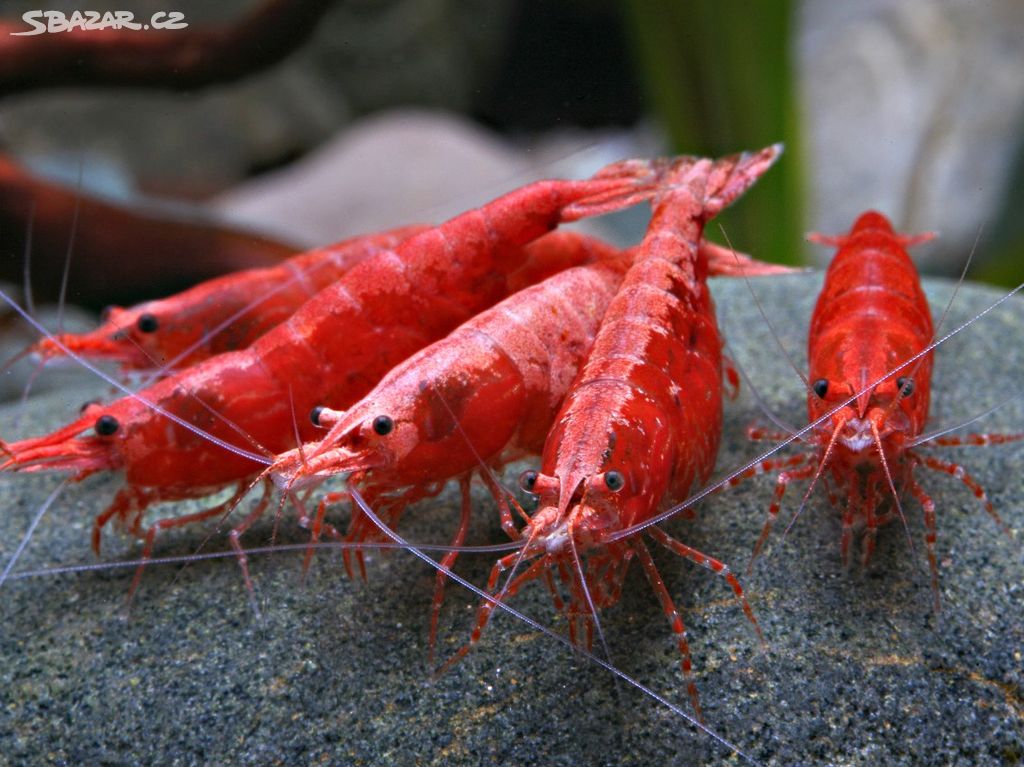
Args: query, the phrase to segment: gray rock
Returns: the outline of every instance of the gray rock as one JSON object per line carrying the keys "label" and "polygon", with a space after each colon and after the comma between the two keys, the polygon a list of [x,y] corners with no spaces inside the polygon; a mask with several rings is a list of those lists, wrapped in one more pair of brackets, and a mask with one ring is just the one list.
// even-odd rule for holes
{"label": "gray rock", "polygon": [[[241,227],[256,228],[313,247],[365,232],[381,230],[414,222],[438,223],[532,181],[547,178],[584,178],[607,164],[628,156],[645,157],[665,151],[649,131],[566,131],[550,134],[520,146],[458,115],[410,109],[395,109],[359,120],[311,154],[288,167],[238,185],[213,200],[212,207],[222,218]],[[615,220],[631,231],[618,239],[623,245],[641,238],[647,211],[639,208],[625,212]],[[615,238],[616,226],[605,219],[581,222],[581,228]]]}
{"label": "gray rock", "polygon": [[[425,657],[433,572],[407,553],[371,554],[367,582],[346,579],[337,554],[319,554],[304,584],[298,552],[250,558],[262,620],[250,611],[237,566],[228,559],[149,567],[127,617],[125,603],[132,567],[12,580],[0,590],[0,762],[75,764],[693,764],[742,762],[678,716],[555,641],[505,615],[497,616],[470,657],[434,680]],[[959,481],[927,471],[919,475],[938,505],[943,613],[933,616],[919,508],[907,502],[913,551],[897,525],[884,530],[871,566],[844,571],[838,557],[839,520],[818,494],[787,537],[778,531],[745,586],[769,643],[763,653],[726,585],[699,568],[657,551],[659,566],[687,621],[707,724],[764,764],[1016,764],[1024,755],[1020,692],[1024,684],[1021,529],[1024,524],[1024,442],[991,448],[934,450],[961,461],[986,488],[1016,539],[1002,537]],[[1018,391],[1024,371],[1021,301],[1017,297],[950,341],[937,354],[932,425],[953,425]],[[671,633],[638,567],[632,569],[621,602],[601,615],[613,663],[686,711],[688,702]],[[742,282],[716,282],[720,320],[736,356],[771,406],[793,423],[804,418],[803,389],[767,334]],[[764,477],[705,502],[696,521],[672,520],[671,532],[742,571],[761,525],[773,483]],[[96,562],[88,547],[90,525],[119,484],[115,477],[95,477],[68,489],[40,525],[17,569]],[[800,364],[807,318],[821,278],[802,275],[753,283],[784,343]],[[5,562],[55,478],[11,475],[3,480],[2,550]],[[728,407],[719,475],[758,455],[742,429],[760,416],[748,389]],[[410,541],[445,541],[457,518],[451,491],[408,512],[402,532]],[[468,637],[477,598],[452,585],[442,617],[440,655],[446,658]],[[229,549],[222,531],[192,527],[162,536],[156,547],[163,557]],[[33,400],[27,422],[35,433],[70,418],[90,392],[76,390]],[[565,630],[541,584],[530,584],[512,604],[559,634]],[[961,290],[947,327],[989,305],[999,294],[970,285]],[[1024,402],[1018,399],[976,425],[978,430],[1019,431],[1024,423]],[[503,541],[492,506],[481,491],[471,541]],[[474,583],[484,584],[493,556],[463,555],[457,570]],[[100,563],[110,565],[138,550],[109,533]],[[267,541],[273,528],[269,516],[244,540],[251,548]],[[936,308],[952,293],[948,282],[928,283]],[[288,513],[281,523],[281,541],[302,542]],[[193,503],[163,508],[165,514],[185,514]],[[793,492],[784,510],[791,514],[799,496]]]}

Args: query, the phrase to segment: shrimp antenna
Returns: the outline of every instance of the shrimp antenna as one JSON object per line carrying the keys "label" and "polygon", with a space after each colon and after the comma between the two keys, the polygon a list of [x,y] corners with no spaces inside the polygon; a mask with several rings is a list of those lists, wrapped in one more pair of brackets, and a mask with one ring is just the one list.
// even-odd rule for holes
{"label": "shrimp antenna", "polygon": [[[570,517],[567,527],[569,548],[572,555],[573,565],[578,576],[581,590],[589,612],[588,622],[596,631],[606,659],[611,662],[611,653],[600,620],[597,609],[592,598],[576,543],[573,527],[575,521]],[[580,503],[585,503],[585,494]]]}
{"label": "shrimp antenna", "polygon": [[[25,385],[19,398],[18,413],[13,425],[15,429],[20,425],[21,419],[27,406],[27,401],[33,386],[36,381],[42,373],[45,367],[45,361],[40,360],[33,369],[26,380]],[[31,351],[29,347],[21,353],[10,360],[8,364],[16,362]]]}
{"label": "shrimp antenna", "polygon": [[28,356],[32,353],[32,347],[26,347],[4,362],[0,367],[0,374],[3,374],[10,370],[16,363]]}
{"label": "shrimp antenna", "polygon": [[1017,392],[989,409],[962,422],[956,425],[939,430],[919,437],[907,445],[911,448],[937,439],[949,433],[963,428],[983,419],[1022,396],[1022,392]]}
{"label": "shrimp antenna", "polygon": [[44,501],[37,511],[21,541],[0,575],[0,587],[6,581],[13,567],[23,552],[42,518],[55,500],[70,481],[71,477],[64,478]]}
{"label": "shrimp antenna", "polygon": [[190,391],[187,395],[201,406],[213,416],[239,435],[267,457],[272,459],[275,454],[270,450],[264,446],[242,427],[212,406],[207,403],[195,393]]}
{"label": "shrimp antenna", "polygon": [[[464,191],[446,195],[440,200],[428,205],[415,208],[413,219],[434,220],[442,215],[446,218],[445,212],[456,206],[461,210],[479,205],[482,196],[488,199],[505,193],[511,189],[544,177],[573,176],[580,172],[592,175],[622,155],[609,151],[605,143],[591,139],[573,148],[561,151],[552,157],[545,157],[543,163],[535,168],[531,166],[512,171],[481,186],[475,186],[472,191]],[[537,147],[528,147],[526,152],[531,155]],[[541,165],[547,170],[541,171]]]}
{"label": "shrimp antenna", "polygon": [[[507,504],[510,494],[478,452],[462,426],[458,418],[437,387],[431,386],[431,390],[452,419],[456,429],[462,437],[469,450],[473,453],[485,482],[495,494],[495,501],[500,504]],[[512,567],[507,578],[498,595],[497,599],[502,599],[514,582],[516,571],[523,562],[530,543],[536,532],[532,532],[529,538],[523,546]],[[443,571],[438,571],[443,575]]]}
{"label": "shrimp antenna", "polygon": [[[788,363],[797,376],[803,383],[806,390],[810,392],[810,384],[807,378],[798,367],[782,342],[780,337],[769,318],[749,278],[744,271],[740,273],[755,304],[761,317],[765,323],[777,345]],[[720,222],[716,222],[729,248],[739,263],[739,258],[724,227]]]}
{"label": "shrimp antenna", "polygon": [[[730,359],[733,365],[739,374],[745,387],[747,387],[759,408],[776,426],[785,432],[790,435],[794,435],[798,429],[784,420],[773,411],[761,393],[758,387],[755,386],[743,367],[739,362],[735,354],[730,354]],[[731,349],[727,341],[725,347],[731,351]]]}
{"label": "shrimp antenna", "polygon": [[[23,258],[23,291],[27,311],[34,316],[36,312],[34,304],[30,269],[36,207],[36,201],[34,197],[30,201]],[[34,382],[42,372],[45,363],[42,359],[26,381],[18,406],[18,415],[14,422],[14,428],[18,427]],[[21,359],[31,353],[31,345],[6,362],[0,370],[0,372],[4,372]]]}
{"label": "shrimp antenna", "polygon": [[490,604],[503,610],[532,628],[555,640],[571,650],[582,655],[659,703],[718,743],[752,764],[759,764],[755,759],[679,707],[640,682],[594,654],[574,645],[570,641],[471,583],[448,568],[444,567],[421,550],[408,542],[384,523],[368,505],[356,488],[351,488],[350,493],[353,500],[382,533],[397,544]]}
{"label": "shrimp antenna", "polygon": [[[297,473],[282,491],[280,501],[275,511],[271,537],[271,542],[276,539],[286,500],[290,499],[299,514],[300,526],[305,527],[302,521],[309,521],[309,516],[303,501],[309,499],[314,488],[309,488],[303,500],[299,498],[291,488],[298,477]],[[323,516],[326,510],[326,498],[318,506],[309,543],[304,557],[302,578],[304,583],[311,563],[314,551],[314,544],[318,542]],[[299,430],[292,387],[289,382],[288,389],[292,428],[301,466],[308,470],[308,464],[302,439]],[[327,528],[332,537],[339,537],[329,522]],[[270,466],[262,473],[268,476],[274,467]]]}
{"label": "shrimp antenna", "polygon": [[516,572],[524,561],[530,546],[533,542],[539,533],[538,529],[532,528],[511,568],[504,584],[495,596],[496,601],[503,602],[505,596],[508,592],[514,582],[515,578]]}
{"label": "shrimp antenna", "polygon": [[[8,580],[15,581],[31,578],[135,568],[141,565],[152,566],[189,563],[238,557],[234,551],[215,551],[210,552],[196,552],[192,554],[168,556],[110,562],[97,562],[18,571],[9,575]],[[367,541],[363,542],[341,541],[314,543],[277,544],[247,549],[247,555],[285,554],[313,549],[324,550],[352,549],[362,547],[389,550],[405,550],[408,546],[386,541]],[[407,544],[425,551],[472,553],[485,553],[492,554],[513,551],[521,545],[516,542],[479,546],[455,546],[427,543],[415,543]]]}
{"label": "shrimp antenna", "polygon": [[23,260],[23,285],[24,297],[27,311],[34,316],[36,314],[31,283],[31,274],[30,269],[34,228],[34,223],[36,208],[36,201],[34,197],[29,202],[28,220],[27,224]]}
{"label": "shrimp antenna", "polygon": [[63,270],[59,293],[57,315],[57,333],[64,333],[63,323],[67,289],[72,254],[79,221],[82,198],[82,188],[84,168],[84,158],[80,156],[78,170],[75,197],[75,205],[73,213],[72,222]]}
{"label": "shrimp antenna", "polygon": [[[467,446],[473,454],[478,463],[485,482],[495,494],[495,500],[500,504],[507,504],[509,500],[516,504],[521,514],[523,513],[515,499],[479,454],[450,406],[435,386],[431,388],[433,392],[452,419],[455,427],[462,436]],[[534,530],[522,547],[518,556],[510,569],[509,574],[498,594],[498,599],[502,599],[514,582],[517,570],[524,560],[528,549],[536,533]],[[504,497],[497,497],[500,493]]]}
{"label": "shrimp antenna", "polygon": [[[979,244],[984,226],[980,223],[973,243],[959,277],[954,286],[953,291],[934,327],[932,337],[935,337],[946,320],[949,314],[960,289],[966,280],[966,276]],[[904,398],[903,387],[898,387],[897,394],[887,408],[885,412],[885,418],[894,411],[899,402]],[[913,378],[919,368],[925,361],[925,356],[921,358],[909,371],[908,376]]]}
{"label": "shrimp antenna", "polygon": [[[287,387],[293,436],[299,452],[301,464],[306,466],[306,459],[299,430],[292,387],[290,381]],[[271,536],[271,542],[276,540],[280,520],[283,513],[285,496],[291,497],[294,504],[300,509],[301,513],[305,513],[305,509],[290,490],[286,493],[282,493],[281,501],[275,512]],[[269,467],[262,473],[267,474],[270,470]]]}
{"label": "shrimp antenna", "polygon": [[[264,513],[267,502],[268,489],[265,485],[264,493],[257,505],[248,515],[229,532],[228,536],[234,556],[242,572],[249,602],[257,621],[262,621],[262,615],[256,598],[255,591],[248,565],[248,553],[242,546],[240,542],[241,534]],[[215,533],[219,532],[223,523],[238,506],[243,499],[261,482],[265,482],[271,470],[271,466],[267,466],[245,488],[240,490],[234,498],[230,500],[214,529],[201,544],[200,548],[206,544]]]}
{"label": "shrimp antenna", "polygon": [[785,529],[783,533],[783,537],[787,536],[805,507],[809,498],[828,463],[838,439],[840,431],[846,423],[839,423],[833,431],[825,452],[819,465],[796,511]]}
{"label": "shrimp antenna", "polygon": [[964,283],[971,264],[978,248],[983,231],[983,223],[978,226],[975,238],[960,275],[954,286],[952,294],[935,326],[935,334],[937,334],[947,318],[961,287]]}
{"label": "shrimp antenna", "polygon": [[[147,349],[134,338],[129,332],[125,332],[129,326],[127,325],[120,325],[114,333],[120,332],[123,333],[123,339],[133,346],[146,358],[150,361],[155,368],[160,366],[159,360]],[[144,378],[136,387],[140,390],[146,388],[153,382]]]}
{"label": "shrimp antenna", "polygon": [[[428,383],[434,395],[451,418],[455,427],[478,463],[481,474],[485,475],[485,479],[492,488],[496,488],[507,498],[510,494],[476,449],[455,413],[436,387]],[[497,502],[501,503],[503,499],[495,498]]]}
{"label": "shrimp antenna", "polygon": [[871,425],[872,433],[874,440],[889,488],[892,494],[895,505],[906,535],[909,549],[913,553],[914,547],[912,538],[897,490],[896,490],[889,465],[886,457],[876,423],[872,420]]}

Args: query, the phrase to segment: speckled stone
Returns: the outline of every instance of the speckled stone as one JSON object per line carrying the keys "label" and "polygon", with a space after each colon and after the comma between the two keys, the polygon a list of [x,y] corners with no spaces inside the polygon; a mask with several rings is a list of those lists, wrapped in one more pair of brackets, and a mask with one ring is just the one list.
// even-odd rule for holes
{"label": "speckled stone", "polygon": [[[433,679],[427,663],[426,639],[434,572],[405,552],[368,556],[368,582],[347,579],[336,554],[320,554],[303,584],[298,553],[251,558],[260,618],[250,609],[237,566],[229,559],[149,567],[129,612],[125,605],[132,568],[12,580],[0,588],[0,764],[414,764],[619,765],[742,763],[742,759],[669,710],[553,640],[503,614],[495,618],[475,652],[442,677]],[[898,526],[884,530],[871,566],[844,571],[838,557],[839,520],[818,494],[787,537],[776,532],[746,587],[769,644],[763,652],[724,582],[661,551],[656,554],[671,593],[685,611],[707,725],[761,764],[1012,765],[1024,760],[1024,599],[1021,536],[1024,525],[1024,443],[989,448],[942,449],[981,481],[1016,537],[1001,535],[960,482],[928,472],[920,477],[937,502],[943,613],[933,615],[919,508],[907,503],[913,551]],[[1017,298],[951,340],[937,355],[932,424],[953,425],[1021,390],[1023,305]],[[688,712],[672,635],[640,571],[633,568],[619,604],[601,614],[613,664]],[[770,338],[743,283],[718,281],[714,288],[730,350],[780,416],[799,423],[803,415],[803,388]],[[771,493],[771,481],[763,477],[703,504],[697,520],[669,523],[675,535],[743,571]],[[96,562],[89,549],[90,523],[116,489],[117,479],[97,477],[67,490],[42,522],[16,570]],[[819,275],[753,281],[783,342],[801,367],[806,326]],[[6,560],[56,479],[49,476],[3,478],[0,550]],[[747,389],[729,404],[719,471],[732,470],[758,454],[742,434],[760,414]],[[457,515],[451,491],[408,512],[402,532],[411,541],[441,541],[451,534]],[[96,387],[33,398],[21,428],[39,432],[71,417]],[[476,598],[451,586],[441,625],[441,656],[451,654],[469,635]],[[195,527],[164,535],[156,547],[165,556],[229,549],[222,532]],[[514,606],[560,634],[565,628],[539,583],[515,598]],[[969,285],[960,291],[946,328],[989,305],[999,294]],[[480,491],[472,541],[503,541],[493,508]],[[978,430],[1021,430],[1024,402],[1017,400],[982,421]],[[484,584],[492,555],[464,555],[457,569],[474,583]],[[138,548],[109,533],[100,563],[115,563]],[[267,541],[273,526],[269,517],[245,538],[250,547]],[[952,293],[948,282],[931,282],[928,289],[936,308]],[[280,540],[303,540],[286,515]],[[792,513],[799,495],[792,493],[783,513]],[[182,514],[189,504],[162,510]]]}

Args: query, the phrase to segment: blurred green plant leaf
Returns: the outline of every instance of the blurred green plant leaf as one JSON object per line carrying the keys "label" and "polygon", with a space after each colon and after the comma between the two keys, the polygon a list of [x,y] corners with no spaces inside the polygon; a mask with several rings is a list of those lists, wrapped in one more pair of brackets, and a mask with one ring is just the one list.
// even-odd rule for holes
{"label": "blurred green plant leaf", "polygon": [[734,246],[764,260],[789,264],[803,264],[803,175],[793,47],[794,3],[789,0],[756,3],[740,0],[621,0],[642,82],[653,113],[665,126],[675,152],[716,156],[784,141],[787,150],[781,161],[720,219]]}

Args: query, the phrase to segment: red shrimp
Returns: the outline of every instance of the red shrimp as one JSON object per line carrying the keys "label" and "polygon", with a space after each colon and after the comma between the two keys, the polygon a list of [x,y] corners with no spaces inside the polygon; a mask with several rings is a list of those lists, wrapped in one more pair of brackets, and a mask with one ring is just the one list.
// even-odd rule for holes
{"label": "red shrimp", "polygon": [[[141,521],[146,508],[154,502],[199,497],[235,484],[240,494],[266,459],[245,450],[225,450],[240,434],[261,453],[280,453],[317,435],[312,424],[295,416],[321,404],[343,409],[365,394],[391,367],[507,295],[522,269],[540,279],[529,259],[533,249],[520,247],[566,221],[615,210],[652,196],[669,164],[627,161],[609,166],[587,181],[538,181],[404,241],[395,251],[384,251],[352,268],[343,278],[321,292],[287,320],[246,349],[219,355],[108,406],[89,406],[77,421],[48,435],[1,446],[11,456],[0,468],[18,471],[65,470],[80,480],[98,471],[125,469],[126,482],[109,507],[96,518],[91,542],[98,552],[102,527],[114,517],[132,534],[145,538],[144,558],[148,556],[158,530],[218,515],[224,504],[179,518],[160,520],[145,530]],[[562,235],[535,248],[559,250],[558,267],[566,265],[565,249],[578,252],[578,264],[605,249],[588,239]]]}
{"label": "red shrimp", "polygon": [[[842,507],[842,535],[839,547],[844,564],[848,564],[854,531],[863,530],[862,563],[866,565],[874,551],[878,527],[896,517],[905,521],[899,496],[906,490],[923,506],[925,537],[935,609],[939,610],[935,503],[913,475],[919,465],[954,476],[966,485],[1001,529],[1010,534],[983,489],[961,465],[918,452],[912,448],[927,442],[941,445],[994,444],[1023,439],[1024,434],[974,434],[963,437],[920,437],[928,417],[933,357],[928,347],[933,337],[932,317],[920,281],[906,248],[931,238],[930,234],[911,236],[896,234],[886,216],[870,210],[857,219],[848,235],[832,237],[812,235],[813,241],[839,247],[830,265],[812,316],[808,342],[809,373],[808,418],[819,423],[810,437],[811,450],[786,459],[768,462],[735,479],[781,468],[766,520],[752,556],[751,566],[760,552],[779,513],[785,490],[792,481],[812,479],[805,501],[819,478],[830,479],[836,488],[828,491],[833,505]],[[879,507],[887,494],[892,498],[892,508],[879,513]],[[750,430],[754,439],[772,438],[759,430]]]}
{"label": "red shrimp", "polygon": [[[498,597],[514,595],[526,582],[543,576],[559,607],[567,613],[572,641],[580,641],[575,623],[582,617],[590,644],[597,610],[617,602],[630,561],[637,556],[675,632],[693,708],[701,715],[683,623],[643,541],[637,536],[614,540],[613,534],[651,517],[665,497],[680,498],[708,478],[715,462],[721,427],[721,342],[707,281],[709,263],[697,246],[705,223],[746,190],[776,159],[782,147],[774,146],[753,154],[736,155],[717,161],[695,158],[678,168],[655,201],[653,217],[635,263],[608,310],[587,363],[576,380],[544,446],[541,471],[524,474],[524,487],[539,496],[539,506],[523,531],[524,550],[500,559],[493,567],[486,589],[497,595],[499,575],[524,560],[533,560],[523,572],[511,578]],[[725,565],[652,528],[647,530],[657,542],[726,578],[756,628],[757,623],[737,581]],[[492,601],[481,603],[471,638],[448,663],[463,657],[477,641],[494,608]],[[569,603],[563,603],[550,574],[553,568],[569,590]],[[586,570],[579,557],[587,552]]]}
{"label": "red shrimp", "polygon": [[260,336],[292,315],[305,301],[347,273],[350,268],[381,251],[391,249],[427,227],[414,225],[381,233],[360,236],[295,256],[273,267],[243,270],[209,280],[167,298],[149,301],[127,308],[107,307],[101,325],[91,332],[44,337],[26,351],[46,362],[66,356],[69,350],[86,359],[115,361],[125,370],[150,370],[160,367],[165,374],[176,368],[184,368],[221,353],[247,347]]}
{"label": "red shrimp", "polygon": [[[631,251],[587,265],[563,271],[473,317],[443,339],[421,350],[390,371],[369,394],[343,412],[322,407],[312,411],[314,424],[330,429],[322,440],[282,454],[268,470],[285,493],[317,484],[329,475],[343,474],[394,528],[408,504],[441,491],[448,479],[459,478],[462,494],[462,514],[453,545],[461,545],[468,530],[471,508],[469,487],[473,474],[479,472],[498,500],[503,527],[513,534],[516,529],[510,510],[489,469],[540,451],[561,402],[590,348],[605,311],[633,260]],[[380,539],[380,533],[354,508],[348,540],[361,543]],[[320,502],[312,538],[318,540],[326,505],[346,497],[347,493],[331,493]],[[444,579],[439,573],[429,644],[432,651]],[[454,565],[454,552],[443,560],[446,567]],[[346,568],[352,573],[346,549]]]}

